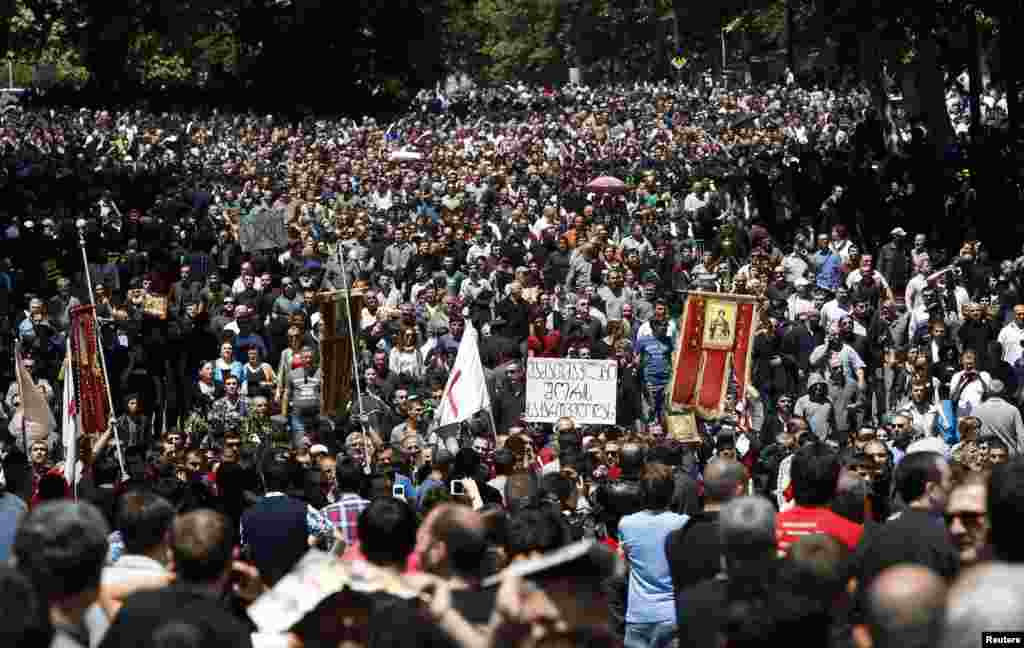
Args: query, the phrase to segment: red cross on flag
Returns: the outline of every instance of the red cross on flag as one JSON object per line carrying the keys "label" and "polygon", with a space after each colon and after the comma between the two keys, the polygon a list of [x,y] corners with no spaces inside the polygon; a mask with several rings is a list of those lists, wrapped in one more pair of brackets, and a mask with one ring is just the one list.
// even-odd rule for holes
{"label": "red cross on flag", "polygon": [[467,319],[464,333],[458,349],[455,363],[448,379],[440,405],[440,419],[439,423],[441,427],[467,420],[476,412],[490,408],[490,399],[478,347],[478,334],[471,322]]}

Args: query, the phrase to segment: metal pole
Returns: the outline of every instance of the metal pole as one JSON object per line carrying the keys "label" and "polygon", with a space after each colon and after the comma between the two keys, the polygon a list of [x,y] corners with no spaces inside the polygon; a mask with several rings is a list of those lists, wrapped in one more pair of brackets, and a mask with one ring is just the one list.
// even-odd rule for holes
{"label": "metal pole", "polygon": [[94,321],[97,333],[97,343],[102,371],[105,383],[109,412],[108,425],[112,426],[115,446],[115,452],[121,471],[122,480],[127,482],[129,477],[125,468],[122,448],[117,427],[114,423],[114,407],[103,346],[100,324],[96,316],[96,304],[87,255],[84,228],[79,229],[79,242],[83,260],[84,269]]}
{"label": "metal pole", "polygon": [[722,79],[723,87],[727,86],[726,81],[727,54],[726,47],[726,33],[724,27],[721,31],[721,39],[722,61]]}
{"label": "metal pole", "polygon": [[368,475],[371,470],[369,453],[365,453],[367,442],[367,436],[363,419],[363,406],[361,392],[361,382],[359,376],[358,354],[355,340],[356,336],[351,316],[351,306],[350,293],[352,289],[348,276],[347,269],[342,248],[342,242],[338,241],[337,253],[345,287],[345,294],[346,306],[345,311],[348,324],[349,338],[352,347],[353,371],[360,413],[360,431],[364,447],[365,469]]}

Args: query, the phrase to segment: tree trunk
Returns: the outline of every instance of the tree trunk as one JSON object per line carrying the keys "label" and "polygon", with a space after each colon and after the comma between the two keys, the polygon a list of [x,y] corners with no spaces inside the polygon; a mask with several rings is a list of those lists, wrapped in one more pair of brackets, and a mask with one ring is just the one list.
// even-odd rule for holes
{"label": "tree trunk", "polygon": [[[11,22],[17,10],[17,4],[16,0],[0,0],[0,55],[5,57],[13,54],[13,46],[11,37],[12,31],[11,26]],[[4,85],[7,85],[5,80]]]}
{"label": "tree trunk", "polygon": [[918,53],[916,61],[918,88],[920,94],[922,109],[922,115],[928,127],[930,140],[935,149],[936,159],[940,159],[944,154],[946,145],[950,142],[953,134],[945,102],[944,82],[939,65],[938,46],[929,29],[924,31],[918,41]]}
{"label": "tree trunk", "polygon": [[860,31],[858,60],[860,79],[867,85],[871,92],[872,103],[879,116],[885,116],[889,114],[888,97],[885,87],[884,77],[882,68],[881,43],[880,33],[877,28],[863,24]]}
{"label": "tree trunk", "polygon": [[968,48],[970,52],[968,69],[970,100],[970,137],[972,146],[977,146],[981,128],[981,118],[980,103],[982,92],[982,80],[980,66],[980,50],[977,20],[973,8],[965,8],[964,25],[967,32]]}
{"label": "tree trunk", "polygon": [[785,0],[784,9],[785,20],[784,29],[784,44],[786,51],[786,65],[794,74],[798,74],[795,61],[794,38],[795,25],[793,3],[797,0]]}
{"label": "tree trunk", "polygon": [[1008,114],[1008,123],[1011,136],[1016,136],[1019,119],[1018,112],[1018,78],[1016,30],[1017,22],[1016,18],[1021,0],[1002,0],[1003,12],[1000,16],[1000,68],[1005,82]]}

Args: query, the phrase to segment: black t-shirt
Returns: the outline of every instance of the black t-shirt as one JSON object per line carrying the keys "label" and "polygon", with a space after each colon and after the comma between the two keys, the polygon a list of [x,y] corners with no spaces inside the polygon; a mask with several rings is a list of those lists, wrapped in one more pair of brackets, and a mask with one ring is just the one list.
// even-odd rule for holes
{"label": "black t-shirt", "polygon": [[496,605],[497,587],[488,589],[472,589],[452,591],[452,607],[461,614],[464,619],[471,624],[481,626],[487,625],[490,621],[492,613]]}
{"label": "black t-shirt", "polygon": [[452,648],[456,645],[429,618],[428,614],[416,600],[406,600],[384,593],[374,593],[369,596],[373,602],[373,608],[370,614],[369,632],[370,630],[369,648],[404,648],[412,646],[419,648]]}
{"label": "black t-shirt", "polygon": [[234,616],[211,594],[183,585],[174,585],[153,591],[141,591],[129,597],[114,620],[100,645],[101,648],[120,648],[128,646],[148,646],[153,644],[154,634],[173,622],[186,624],[198,630],[203,638],[202,645],[215,645],[227,648],[252,648],[251,629],[241,620]]}

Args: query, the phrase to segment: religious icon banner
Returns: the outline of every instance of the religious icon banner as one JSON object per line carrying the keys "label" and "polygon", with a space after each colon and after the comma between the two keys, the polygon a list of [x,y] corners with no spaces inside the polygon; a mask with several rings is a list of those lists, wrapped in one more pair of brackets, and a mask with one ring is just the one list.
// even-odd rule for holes
{"label": "religious icon banner", "polygon": [[759,298],[754,296],[719,293],[692,292],[688,295],[677,337],[673,373],[668,402],[670,411],[694,412],[705,418],[719,418],[723,413],[724,402],[728,390],[730,375],[734,375],[738,394],[744,394],[750,380],[751,358]]}

